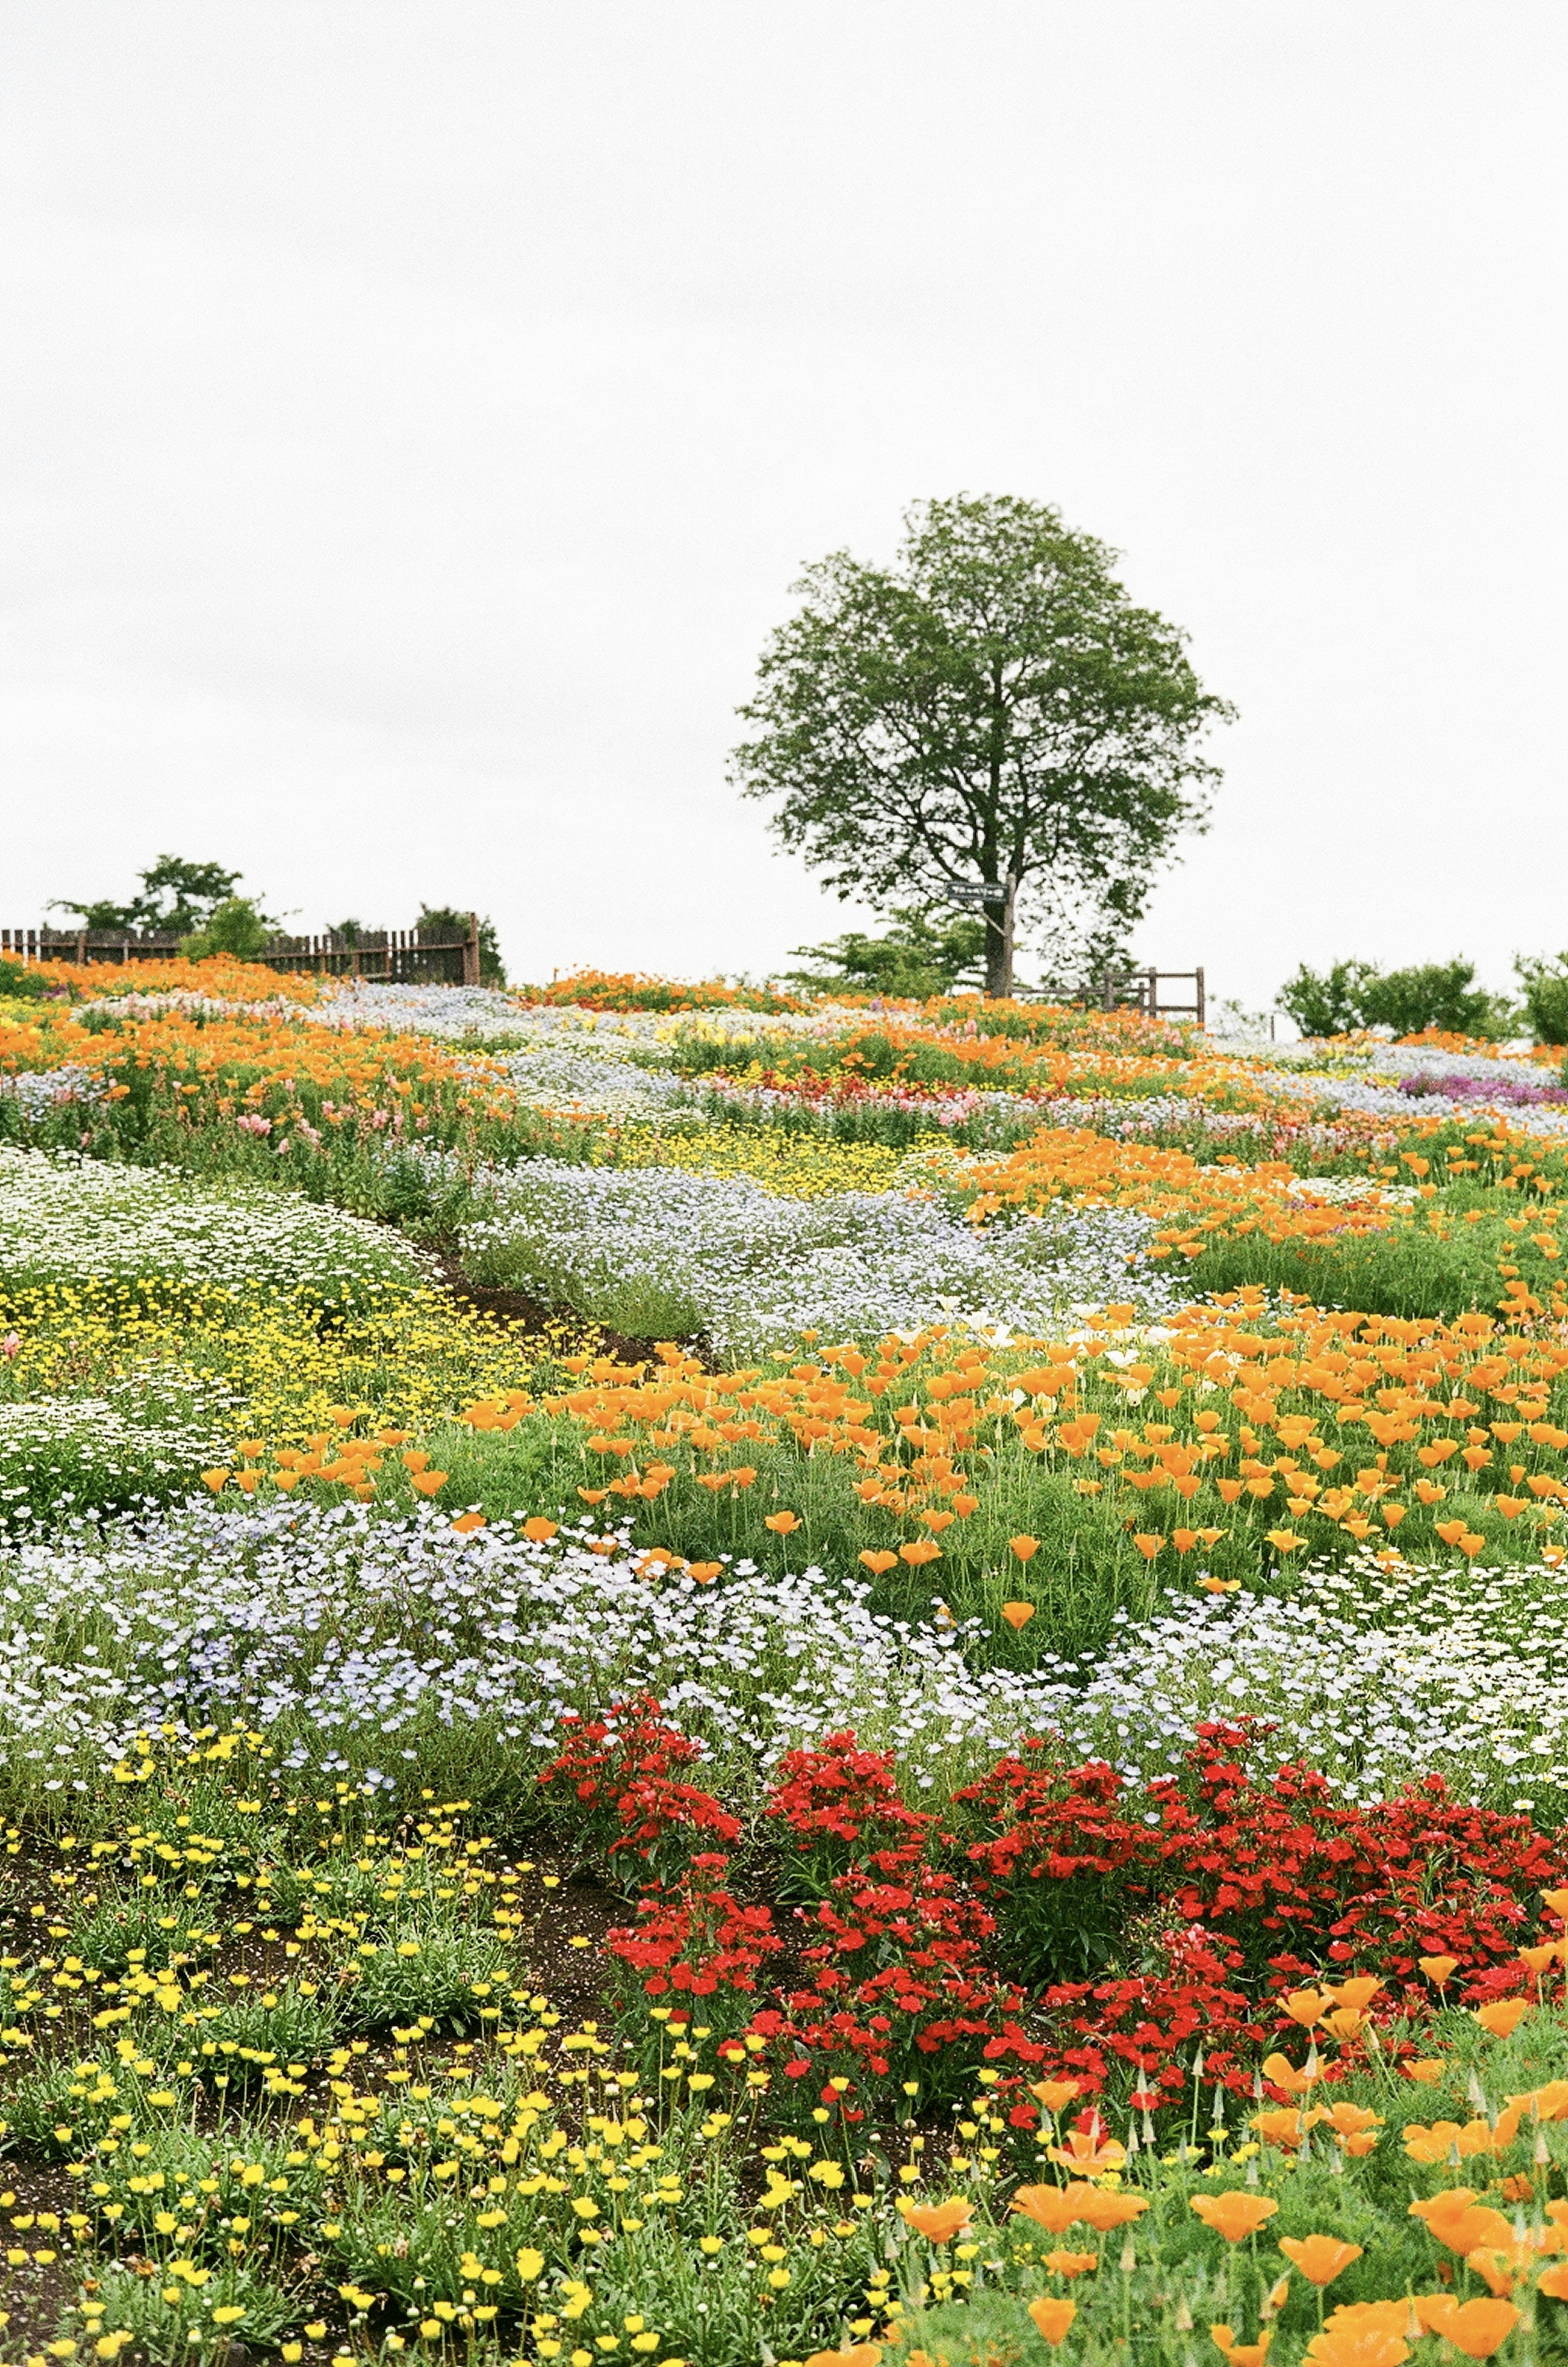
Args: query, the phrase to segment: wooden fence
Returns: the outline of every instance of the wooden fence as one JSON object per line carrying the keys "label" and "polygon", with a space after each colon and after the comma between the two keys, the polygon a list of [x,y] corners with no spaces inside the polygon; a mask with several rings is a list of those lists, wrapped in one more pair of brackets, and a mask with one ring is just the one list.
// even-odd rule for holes
{"label": "wooden fence", "polygon": [[[1195,1017],[1199,1028],[1206,1025],[1205,973],[1202,965],[1189,972],[1163,972],[1154,968],[1123,973],[1105,970],[1100,982],[1102,1005],[1106,1011],[1131,1004],[1151,1018],[1179,1015]],[[1176,1001],[1162,997],[1161,987],[1186,982],[1194,989],[1190,1000]]]}
{"label": "wooden fence", "polygon": [[[468,934],[460,938],[430,934],[418,930],[359,930],[351,935],[336,931],[315,935],[275,936],[251,959],[279,970],[301,970],[381,982],[438,982],[479,985],[480,977],[479,923],[471,913]],[[46,928],[0,929],[0,958],[33,962],[133,964],[139,961],[177,957],[181,941],[175,934],[103,930],[67,930]]]}

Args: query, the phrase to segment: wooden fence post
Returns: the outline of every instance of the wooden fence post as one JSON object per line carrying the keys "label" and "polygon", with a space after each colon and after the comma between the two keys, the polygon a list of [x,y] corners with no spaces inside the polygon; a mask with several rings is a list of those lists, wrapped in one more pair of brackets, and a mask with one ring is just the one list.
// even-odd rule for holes
{"label": "wooden fence post", "polygon": [[470,912],[468,934],[463,947],[463,983],[467,986],[478,986],[480,981],[480,962],[479,926],[476,913]]}

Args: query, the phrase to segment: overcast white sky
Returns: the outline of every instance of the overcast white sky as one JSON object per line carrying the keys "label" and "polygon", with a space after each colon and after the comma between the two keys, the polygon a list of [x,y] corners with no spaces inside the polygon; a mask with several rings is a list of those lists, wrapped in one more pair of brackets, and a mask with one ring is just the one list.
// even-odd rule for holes
{"label": "overcast white sky", "polygon": [[422,899],[488,909],[515,976],[590,961],[687,974],[768,967],[847,920],[724,784],[735,709],[800,562],[837,547],[888,557],[909,498],[964,490],[1044,498],[1121,550],[1129,588],[1187,629],[1201,676],[1237,704],[1213,829],[1161,888],[1139,951],[1169,967],[1205,961],[1213,991],[1262,1002],[1300,958],[1475,957],[1500,984],[1513,951],[1568,945],[1564,705],[1564,10],[1559,2],[1197,0],[6,0],[0,35],[3,888],[1,923],[32,923],[51,895],[121,896],[157,851],[236,864],[272,909],[406,925]]}

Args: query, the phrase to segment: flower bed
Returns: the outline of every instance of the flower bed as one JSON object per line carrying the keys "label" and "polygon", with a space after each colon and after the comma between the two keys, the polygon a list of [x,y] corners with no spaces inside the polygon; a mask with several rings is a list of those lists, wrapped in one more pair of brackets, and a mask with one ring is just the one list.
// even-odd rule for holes
{"label": "flower bed", "polygon": [[175,965],[164,977],[61,976],[0,1037],[0,2356],[339,2367],[406,2354],[479,2367],[1028,2367],[1032,2359],[1367,2367],[1568,2354],[1568,1344],[1551,1070],[1457,1046],[1223,1048],[1134,1016],[953,1002],[892,1008],[586,976],[525,1002],[479,990],[338,990]]}

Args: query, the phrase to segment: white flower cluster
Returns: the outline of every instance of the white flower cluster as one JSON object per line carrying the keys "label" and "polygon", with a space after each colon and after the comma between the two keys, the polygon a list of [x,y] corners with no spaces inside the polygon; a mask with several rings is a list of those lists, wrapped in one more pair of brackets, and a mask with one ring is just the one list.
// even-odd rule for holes
{"label": "white flower cluster", "polygon": [[389,1783],[449,1745],[491,1783],[522,1784],[552,1744],[564,1709],[603,1709],[618,1696],[649,1690],[711,1750],[716,1780],[747,1793],[790,1750],[852,1727],[867,1746],[893,1750],[913,1790],[951,1790],[1031,1733],[1054,1737],[1074,1759],[1103,1758],[1142,1781],[1177,1765],[1197,1720],[1252,1714],[1271,1721],[1270,1760],[1305,1759],[1352,1797],[1381,1797],[1437,1769],[1465,1796],[1543,1808],[1568,1806],[1568,1581],[1553,1571],[1418,1573],[1365,1567],[1309,1579],[1296,1598],[1178,1596],[1145,1627],[1124,1626],[1099,1659],[1022,1672],[971,1666],[977,1629],[873,1614],[863,1590],[810,1569],[778,1580],[741,1561],[712,1586],[644,1570],[637,1554],[594,1555],[583,1535],[532,1544],[503,1524],[461,1536],[433,1512],[389,1522],[360,1507],[234,1510],[197,1503],[138,1526],[112,1522],[13,1548],[0,1563],[0,1756],[55,1789],[116,1759],[139,1731],[242,1720],[266,1728],[283,1766]]}
{"label": "white flower cluster", "polygon": [[627,1060],[612,1043],[583,1042],[555,1038],[525,1050],[499,1054],[497,1064],[518,1098],[532,1106],[550,1112],[595,1114],[616,1117],[652,1117],[684,1109],[696,1123],[699,1097],[684,1081],[648,1063]]}
{"label": "white flower cluster", "polygon": [[30,1516],[56,1515],[75,1507],[120,1507],[149,1495],[164,1500],[188,1490],[219,1450],[212,1435],[191,1429],[135,1422],[108,1402],[92,1398],[0,1403],[0,1520],[12,1523]]}
{"label": "white flower cluster", "polygon": [[261,1284],[280,1288],[309,1287],[328,1303],[342,1303],[376,1285],[409,1285],[423,1277],[423,1264],[415,1250],[388,1229],[273,1188],[208,1185],[169,1170],[142,1169],[0,1145],[0,1279],[8,1289],[62,1280],[151,1278],[215,1287]]}
{"label": "white flower cluster", "polygon": [[491,1037],[518,1034],[525,1014],[516,997],[497,989],[438,984],[403,984],[343,980],[330,982],[309,1014],[312,1023],[349,1030],[376,1029],[425,1035],[440,1038]]}
{"label": "white flower cluster", "polygon": [[71,1104],[83,1105],[101,1104],[104,1088],[100,1076],[78,1063],[69,1063],[43,1071],[18,1071],[0,1078],[0,1095],[17,1104],[26,1123],[36,1127],[57,1107]]}
{"label": "white flower cluster", "polygon": [[727,1178],[668,1169],[617,1170],[534,1160],[479,1178],[491,1211],[464,1232],[463,1263],[477,1278],[525,1289],[638,1336],[708,1336],[721,1354],[748,1354],[789,1342],[805,1328],[865,1339],[955,1318],[989,1329],[1043,1331],[1071,1304],[1128,1297],[1147,1315],[1174,1307],[1175,1286],[1147,1266],[1133,1265],[1153,1229],[1152,1220],[1117,1210],[1066,1211],[979,1231],[933,1203],[892,1193],[847,1193],[806,1200],[780,1198],[746,1176]]}

